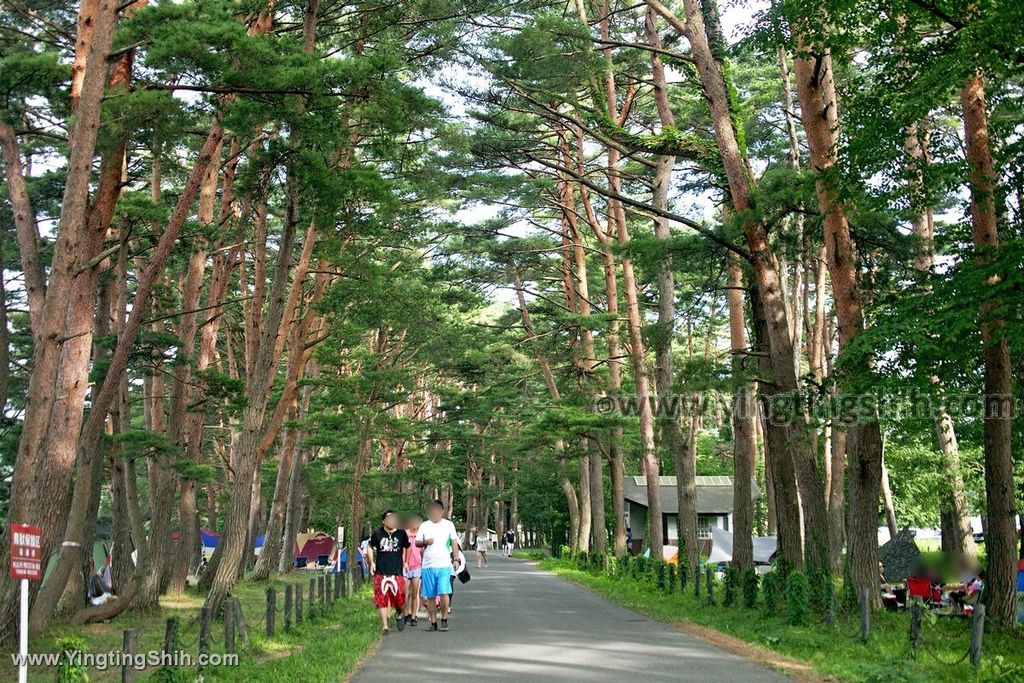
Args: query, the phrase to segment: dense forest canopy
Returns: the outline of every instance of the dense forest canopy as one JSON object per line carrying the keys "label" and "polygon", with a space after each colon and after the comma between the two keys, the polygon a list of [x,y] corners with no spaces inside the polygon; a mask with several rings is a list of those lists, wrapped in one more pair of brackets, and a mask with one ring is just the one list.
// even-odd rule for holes
{"label": "dense forest canopy", "polygon": [[[970,518],[982,518],[990,619],[1012,622],[1024,480],[1019,404],[1024,384],[1024,154],[1024,5],[1014,0],[716,2],[712,0],[426,1],[330,0],[86,0],[74,4],[12,0],[0,4],[0,265],[0,503],[5,519],[41,526],[49,578],[31,589],[33,629],[69,608],[81,623],[157,606],[160,595],[184,591],[200,560],[199,527],[217,530],[222,540],[199,584],[215,609],[240,576],[289,571],[296,532],[344,528],[350,549],[384,508],[412,511],[440,497],[468,539],[479,529],[518,530],[528,541],[591,556],[626,553],[625,477],[646,474],[648,517],[661,519],[659,475],[675,475],[680,514],[676,537],[652,522],[641,539],[655,557],[675,543],[693,570],[701,558],[694,478],[707,474],[733,477],[735,566],[752,565],[751,536],[778,536],[780,570],[803,569],[822,586],[832,574],[854,588],[877,587],[877,527],[940,527],[944,552],[963,559],[978,554]],[[86,549],[109,528],[116,604],[81,608],[72,598],[89,575]],[[2,579],[0,640],[16,634],[16,583]],[[252,540],[266,534],[258,561]]]}

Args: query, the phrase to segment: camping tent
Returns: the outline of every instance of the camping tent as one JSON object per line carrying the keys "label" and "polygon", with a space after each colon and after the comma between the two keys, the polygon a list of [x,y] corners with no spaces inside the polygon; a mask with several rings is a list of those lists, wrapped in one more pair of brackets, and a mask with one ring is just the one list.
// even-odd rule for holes
{"label": "camping tent", "polygon": [[335,539],[322,531],[309,534],[296,534],[296,546],[295,559],[304,558],[306,565],[314,565],[320,557],[326,556],[328,563],[333,562],[335,555]]}
{"label": "camping tent", "polygon": [[204,528],[200,528],[200,534],[202,545],[203,557],[208,560],[213,553],[219,542],[219,535],[215,532]]}
{"label": "camping tent", "polygon": [[[707,563],[731,562],[733,551],[733,538],[732,533],[715,527],[711,527],[712,539],[712,547]],[[765,565],[770,564],[772,558],[776,553],[778,541],[776,536],[753,537],[753,555],[754,563]]]}
{"label": "camping tent", "polygon": [[254,553],[256,557],[259,557],[265,542],[265,538],[266,534],[261,534],[256,537],[254,544]]}

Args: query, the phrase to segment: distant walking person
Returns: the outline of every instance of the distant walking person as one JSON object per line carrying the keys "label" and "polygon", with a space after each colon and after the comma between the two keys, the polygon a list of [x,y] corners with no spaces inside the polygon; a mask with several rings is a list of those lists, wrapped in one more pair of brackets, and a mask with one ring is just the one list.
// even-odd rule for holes
{"label": "distant walking person", "polygon": [[487,556],[487,552],[490,541],[490,537],[489,532],[485,529],[482,533],[478,533],[476,537],[476,567],[479,568],[488,566]]}
{"label": "distant walking person", "polygon": [[[454,525],[450,520],[444,518],[444,505],[438,499],[428,505],[428,520],[420,525],[416,538],[416,545],[423,549],[421,564],[422,595],[426,604],[431,631],[438,631],[437,607],[440,607],[440,631],[448,631],[447,623],[452,587],[452,553],[459,553],[458,535]],[[439,598],[439,604],[435,606],[434,598]]]}
{"label": "distant walking person", "polygon": [[[417,626],[420,601],[422,548],[418,547],[415,543],[411,543],[407,550],[405,559],[406,567],[405,574],[407,581],[406,599],[404,621],[412,626]],[[407,534],[410,539],[415,539],[422,521],[419,515],[413,514],[407,521]]]}
{"label": "distant walking person", "polygon": [[510,529],[506,534],[506,540],[507,556],[510,557],[512,556],[516,541],[516,536],[514,530]]}
{"label": "distant walking person", "polygon": [[382,625],[382,634],[389,635],[389,619],[391,611],[395,609],[397,629],[404,630],[405,623],[402,613],[405,603],[405,587],[404,568],[406,551],[410,544],[406,531],[397,527],[397,518],[394,512],[389,510],[382,515],[382,526],[373,532],[368,543],[367,559],[374,584],[374,592],[373,601],[379,612]]}

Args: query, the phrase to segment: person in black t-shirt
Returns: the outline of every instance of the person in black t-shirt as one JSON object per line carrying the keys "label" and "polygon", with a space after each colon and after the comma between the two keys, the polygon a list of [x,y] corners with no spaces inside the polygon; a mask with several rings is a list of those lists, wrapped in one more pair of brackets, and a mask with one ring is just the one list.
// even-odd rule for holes
{"label": "person in black t-shirt", "polygon": [[404,622],[401,617],[405,596],[405,580],[404,575],[405,551],[410,545],[407,533],[402,529],[397,528],[397,517],[393,511],[389,510],[382,515],[382,525],[371,535],[368,546],[368,560],[374,583],[374,605],[378,608],[382,623],[383,635],[389,634],[389,620],[391,609],[396,610],[397,626],[399,630],[403,630]]}

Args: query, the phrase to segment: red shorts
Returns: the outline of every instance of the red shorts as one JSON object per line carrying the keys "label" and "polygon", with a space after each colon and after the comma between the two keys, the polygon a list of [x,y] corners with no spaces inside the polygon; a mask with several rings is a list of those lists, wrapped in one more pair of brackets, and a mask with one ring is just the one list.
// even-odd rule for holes
{"label": "red shorts", "polygon": [[374,589],[373,602],[375,607],[382,608],[391,607],[401,609],[404,607],[405,597],[405,579],[400,576],[392,576],[374,575]]}

